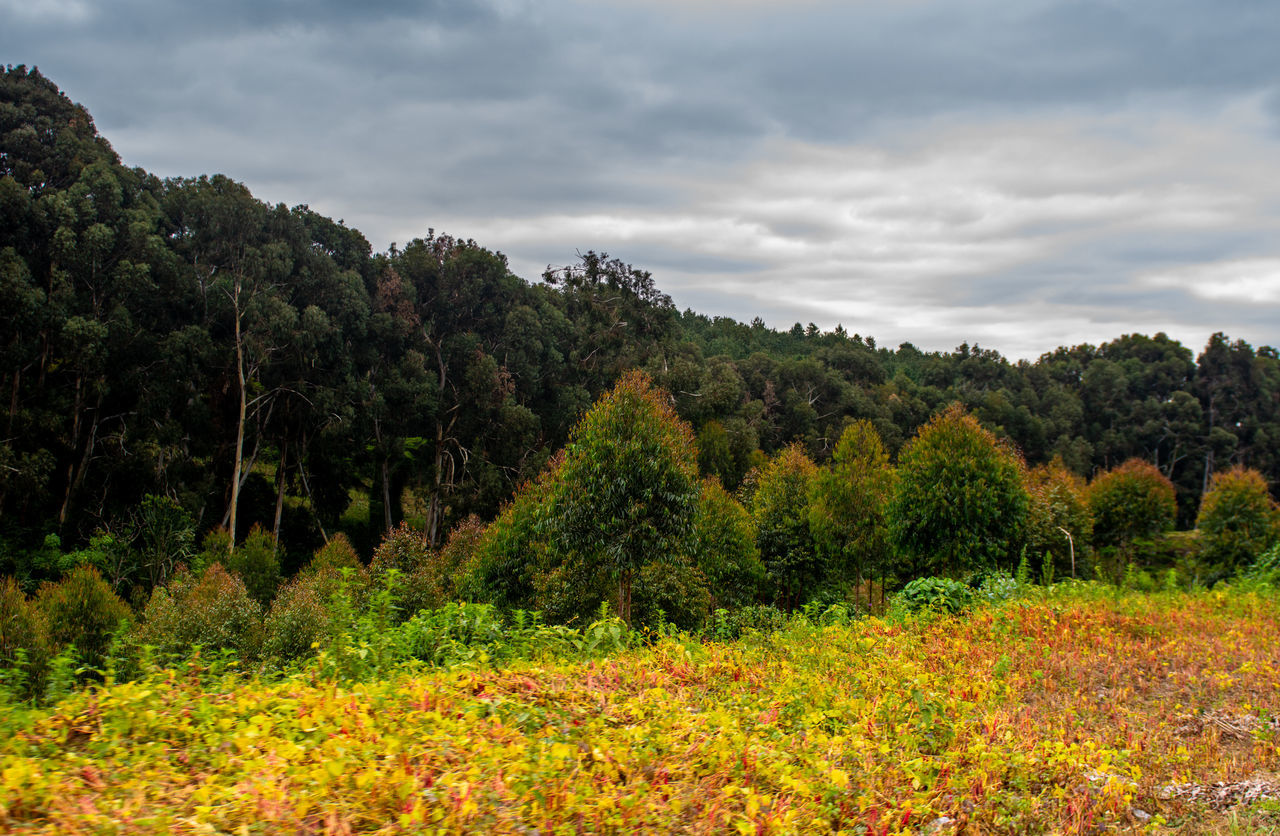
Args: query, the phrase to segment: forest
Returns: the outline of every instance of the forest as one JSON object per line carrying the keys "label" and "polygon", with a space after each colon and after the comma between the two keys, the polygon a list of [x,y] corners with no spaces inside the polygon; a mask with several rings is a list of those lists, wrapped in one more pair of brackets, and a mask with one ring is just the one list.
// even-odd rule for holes
{"label": "forest", "polygon": [[[0,82],[0,368],[8,408],[0,460],[0,571],[27,592],[88,564],[135,610],[180,570],[222,561],[262,575],[262,605],[322,549],[342,548],[364,566],[379,552],[419,549],[418,563],[451,559],[450,572],[491,554],[476,600],[555,612],[552,578],[583,589],[560,557],[537,569],[493,568],[499,552],[583,552],[566,539],[595,513],[579,507],[555,525],[530,508],[560,508],[593,476],[563,453],[595,404],[635,396],[667,439],[692,459],[671,464],[685,488],[664,487],[673,517],[729,520],[699,539],[748,541],[733,581],[704,565],[689,582],[706,591],[704,613],[728,602],[797,607],[812,599],[871,598],[927,573],[958,577],[991,568],[1012,572],[1022,556],[1085,577],[1174,566],[1208,583],[1252,562],[1271,535],[1248,534],[1249,546],[1204,557],[1196,536],[1202,501],[1220,477],[1256,499],[1268,519],[1280,470],[1280,355],[1216,333],[1197,354],[1161,333],[1058,349],[1028,363],[967,343],[948,353],[879,346],[873,337],[796,324],[787,331],[677,309],[649,272],[589,249],[531,282],[512,273],[504,256],[472,240],[434,232],[376,254],[361,233],[301,206],[270,205],[225,175],[163,179],[124,165],[85,111],[34,69],[9,66]],[[1008,517],[975,522],[968,545],[946,544],[913,529],[900,481],[931,481],[924,437],[949,433],[997,475],[982,501],[1009,511]],[[1139,524],[1109,522],[1094,484],[1127,473],[1156,493],[1151,518]],[[690,552],[657,526],[644,543],[601,542],[616,582],[626,553]],[[452,595],[466,587],[461,575],[441,581]],[[590,607],[580,600],[560,613],[567,619]],[[410,573],[416,561],[401,555],[398,569]],[[681,592],[648,590],[663,601]]]}

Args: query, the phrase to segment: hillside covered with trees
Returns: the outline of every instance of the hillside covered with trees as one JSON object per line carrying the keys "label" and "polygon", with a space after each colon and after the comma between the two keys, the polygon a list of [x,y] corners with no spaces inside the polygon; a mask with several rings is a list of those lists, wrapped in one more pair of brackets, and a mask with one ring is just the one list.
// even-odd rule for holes
{"label": "hillside covered with trees", "polygon": [[[1058,348],[1033,362],[1010,362],[993,350],[963,344],[950,353],[878,346],[873,337],[797,324],[785,331],[677,309],[648,272],[591,250],[531,281],[513,274],[503,256],[474,241],[434,232],[376,254],[361,233],[301,206],[270,205],[222,174],[163,180],[122,162],[87,113],[36,71],[18,66],[0,78],[0,373],[5,409],[0,461],[0,571],[28,591],[85,562],[97,567],[115,593],[139,606],[185,562],[259,542],[276,563],[260,603],[327,544],[348,542],[361,565],[411,540],[431,555],[449,555],[450,532],[460,546],[434,595],[463,594],[462,580],[483,582],[486,600],[575,616],[604,600],[628,616],[635,589],[670,617],[676,602],[706,598],[699,610],[764,601],[795,608],[828,586],[972,572],[1051,552],[1058,573],[1089,552],[1089,531],[1097,527],[1097,547],[1118,549],[1203,517],[1201,497],[1219,482],[1259,501],[1269,527],[1280,473],[1280,354],[1215,333],[1198,353],[1163,335],[1122,335],[1107,343]],[[678,447],[657,494],[666,510],[653,519],[630,518],[635,504],[618,504],[615,531],[593,526],[600,507],[618,499],[598,467],[615,454],[608,425],[639,420],[590,411],[627,398],[646,406],[655,451]],[[929,492],[954,486],[948,465],[962,447],[965,460],[993,475],[967,511]],[[555,591],[591,587],[579,570],[586,537],[612,561],[607,590],[565,601]],[[1105,518],[1132,505],[1132,495],[1084,487],[1113,476],[1135,480],[1158,507],[1138,522]],[[1249,564],[1270,535],[1247,547],[1223,545],[1209,575]],[[695,576],[649,569],[655,553],[684,549]],[[536,572],[510,561],[549,551],[563,556]]]}

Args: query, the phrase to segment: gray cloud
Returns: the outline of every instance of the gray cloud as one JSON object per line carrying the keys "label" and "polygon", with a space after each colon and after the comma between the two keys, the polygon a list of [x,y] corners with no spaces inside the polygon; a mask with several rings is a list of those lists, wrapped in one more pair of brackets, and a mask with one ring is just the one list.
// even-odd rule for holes
{"label": "gray cloud", "polygon": [[101,5],[69,0],[0,0],[0,51],[9,61],[36,65],[86,107],[126,161],[169,176],[225,171],[266,200],[308,204],[363,230],[377,248],[441,228],[503,250],[526,278],[591,246],[647,267],[682,306],[783,326],[800,319],[936,349],[976,340],[1018,357],[1138,330],[1165,330],[1197,348],[1214,329],[1257,342],[1280,343],[1276,229],[1280,195],[1265,175],[1277,165],[1280,9],[1259,0],[1084,0],[856,2],[392,2],[237,2],[190,7],[144,0]]}

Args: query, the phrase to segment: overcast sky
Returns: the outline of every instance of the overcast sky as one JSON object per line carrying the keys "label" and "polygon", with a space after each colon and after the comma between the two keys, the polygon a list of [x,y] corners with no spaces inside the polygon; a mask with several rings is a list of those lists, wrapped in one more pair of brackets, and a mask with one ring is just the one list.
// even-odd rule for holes
{"label": "overcast sky", "polygon": [[225,172],[267,202],[304,203],[363,231],[377,251],[437,229],[506,253],[516,273],[530,279],[592,247],[649,270],[680,307],[785,328],[798,321],[946,351],[965,341],[1027,359],[1056,347],[1163,330],[1198,353],[1214,330],[1258,344],[1280,345],[1280,7],[1274,0],[789,0],[490,0],[486,2],[239,0],[192,4],[145,0],[0,0],[0,62],[34,65],[86,108],[125,162],[164,176]]}

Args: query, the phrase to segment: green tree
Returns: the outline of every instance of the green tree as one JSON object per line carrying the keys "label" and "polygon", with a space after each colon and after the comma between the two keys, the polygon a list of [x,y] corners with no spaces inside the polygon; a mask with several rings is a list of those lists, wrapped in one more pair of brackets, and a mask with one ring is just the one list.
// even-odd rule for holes
{"label": "green tree", "polygon": [[796,607],[828,580],[828,569],[809,526],[809,499],[818,468],[796,443],[787,446],[768,462],[760,474],[751,502],[761,559],[778,593],[781,606],[788,608]]}
{"label": "green tree", "polygon": [[691,536],[687,546],[688,562],[698,569],[707,580],[713,608],[736,608],[756,603],[767,577],[756,543],[753,522],[747,510],[712,477],[703,480]]}
{"label": "green tree", "polygon": [[630,371],[587,414],[573,432],[550,499],[548,522],[554,546],[564,554],[578,556],[605,569],[617,584],[617,612],[622,619],[630,624],[632,579],[644,565],[655,560],[673,559],[680,551],[692,525],[699,492],[697,453],[692,430],[677,417],[667,395],[654,387],[646,374]]}
{"label": "green tree", "polygon": [[1094,518],[1094,543],[1099,547],[1124,547],[1139,539],[1146,538],[1171,530],[1174,525],[1176,513],[1175,489],[1171,481],[1153,465],[1140,459],[1130,459],[1119,466],[1094,478],[1088,489],[1088,502]]}
{"label": "green tree", "polygon": [[879,435],[869,421],[861,419],[844,428],[828,466],[820,468],[814,482],[810,506],[810,525],[818,542],[836,569],[846,580],[859,584],[870,574],[882,573],[886,568],[883,559],[888,549],[885,512],[893,491],[894,473]]}
{"label": "green tree", "polygon": [[956,403],[931,419],[905,447],[899,457],[898,480],[888,514],[891,541],[912,574],[960,577],[979,570],[1001,567],[1011,568],[1024,532],[1029,497],[1022,483],[1022,464],[1018,456],[1004,446]]}
{"label": "green tree", "polygon": [[1237,465],[1229,470],[1214,474],[1208,492],[1204,495],[1197,520],[1204,546],[1204,557],[1220,571],[1230,573],[1250,565],[1273,543],[1280,539],[1280,508],[1269,493],[1265,478],[1258,471]]}

